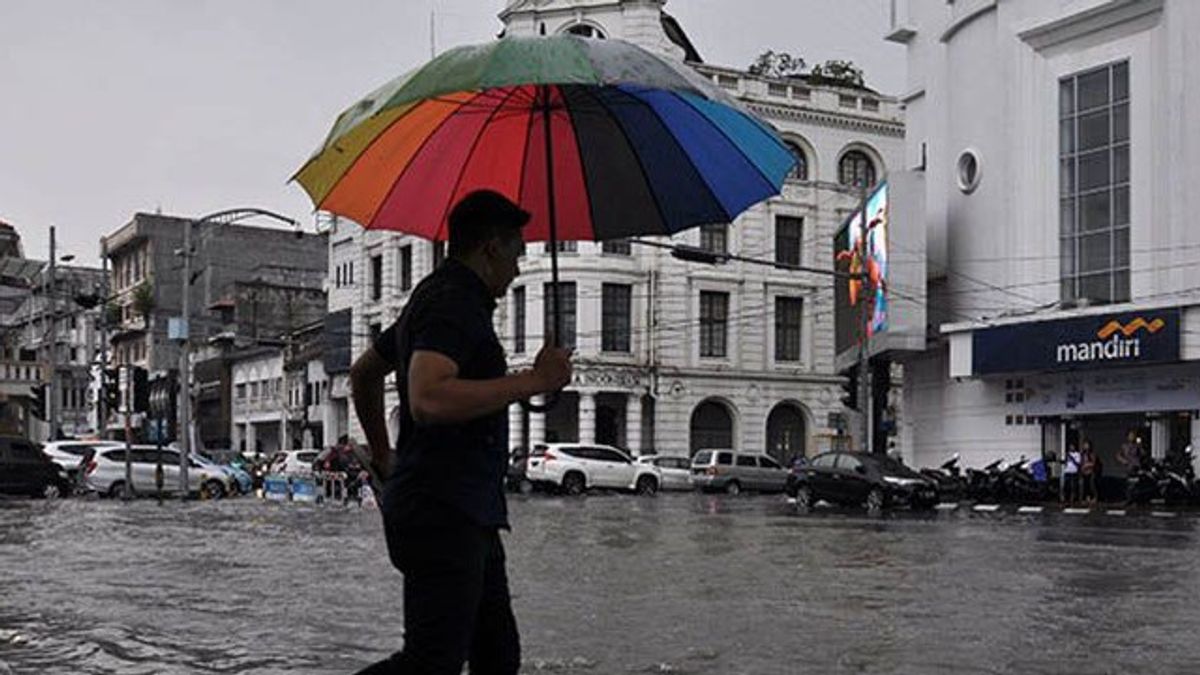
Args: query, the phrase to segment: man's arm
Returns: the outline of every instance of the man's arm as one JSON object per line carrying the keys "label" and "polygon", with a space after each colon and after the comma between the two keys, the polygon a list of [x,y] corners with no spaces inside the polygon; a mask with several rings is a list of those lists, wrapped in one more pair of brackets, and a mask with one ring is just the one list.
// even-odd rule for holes
{"label": "man's arm", "polygon": [[460,380],[458,364],[452,359],[432,350],[418,350],[413,353],[408,371],[408,398],[413,418],[420,424],[451,424],[460,423],[500,411],[512,403],[538,394],[556,391],[569,383],[571,375],[570,350],[545,346],[536,357],[534,369],[489,380]]}
{"label": "man's arm", "polygon": [[350,371],[350,380],[355,410],[366,437],[371,454],[371,463],[385,478],[390,470],[391,452],[386,423],[384,396],[385,379],[392,369],[390,364],[380,356],[372,346],[356,360]]}

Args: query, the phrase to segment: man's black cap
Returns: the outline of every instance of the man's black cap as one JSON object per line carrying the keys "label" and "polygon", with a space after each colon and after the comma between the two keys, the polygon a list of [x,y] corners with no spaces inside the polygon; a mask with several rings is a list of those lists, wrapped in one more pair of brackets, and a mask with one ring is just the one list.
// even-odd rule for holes
{"label": "man's black cap", "polygon": [[481,189],[469,193],[456,204],[449,215],[448,223],[452,231],[462,228],[471,228],[487,225],[499,225],[517,228],[522,227],[530,220],[531,214],[521,208],[501,194],[493,190]]}

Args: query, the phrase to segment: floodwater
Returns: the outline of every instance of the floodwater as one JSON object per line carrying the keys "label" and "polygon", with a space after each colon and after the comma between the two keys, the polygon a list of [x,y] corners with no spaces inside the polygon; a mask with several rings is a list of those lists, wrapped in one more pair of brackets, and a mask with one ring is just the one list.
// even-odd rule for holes
{"label": "floodwater", "polygon": [[[523,636],[524,673],[800,673],[1200,673],[1200,543],[1194,514],[1176,517],[952,512],[874,516],[851,510],[799,514],[780,497],[665,494],[656,498],[604,495],[576,499],[535,495],[510,499],[514,530],[506,539],[515,609]],[[401,641],[400,575],[388,565],[378,512],[351,507],[267,503],[247,498],[216,502],[169,503],[80,500],[0,502],[0,673],[348,673],[399,648]]]}

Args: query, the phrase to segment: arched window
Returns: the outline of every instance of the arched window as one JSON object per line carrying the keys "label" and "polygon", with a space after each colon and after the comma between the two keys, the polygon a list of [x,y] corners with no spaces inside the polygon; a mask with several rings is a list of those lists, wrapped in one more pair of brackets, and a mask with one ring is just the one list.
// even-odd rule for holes
{"label": "arched window", "polygon": [[588,38],[605,39],[606,36],[597,28],[588,24],[575,24],[566,29],[566,33]]}
{"label": "arched window", "polygon": [[700,449],[730,449],[734,448],[733,439],[733,422],[731,414],[725,406],[718,402],[709,400],[702,403],[692,412],[690,427],[690,449],[693,454]]}
{"label": "arched window", "polygon": [[780,403],[770,412],[767,423],[767,453],[785,466],[790,466],[795,457],[805,455],[806,435],[805,419],[801,410],[795,405],[788,403]]}
{"label": "arched window", "polygon": [[805,181],[809,180],[808,162],[806,153],[798,144],[792,141],[784,141],[793,156],[796,160],[796,164],[786,178],[792,180]]}
{"label": "arched window", "polygon": [[843,155],[839,163],[839,184],[846,186],[858,186],[869,187],[874,186],[877,180],[876,171],[874,164],[868,155],[860,150],[850,150]]}

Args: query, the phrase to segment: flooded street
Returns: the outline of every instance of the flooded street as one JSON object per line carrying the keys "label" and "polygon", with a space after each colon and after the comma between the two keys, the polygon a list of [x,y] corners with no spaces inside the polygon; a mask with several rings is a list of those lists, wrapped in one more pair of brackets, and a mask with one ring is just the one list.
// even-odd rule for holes
{"label": "flooded street", "polygon": [[[514,603],[523,636],[524,672],[662,673],[1180,673],[1200,671],[1200,547],[1194,514],[1175,517],[949,512],[868,517],[864,512],[831,510],[799,515],[780,497],[673,494],[659,496],[515,497],[510,500],[514,530],[506,539]],[[388,565],[377,511],[270,503],[243,499],[212,502],[9,501],[0,503],[0,673],[347,673],[401,646],[400,576]]]}

